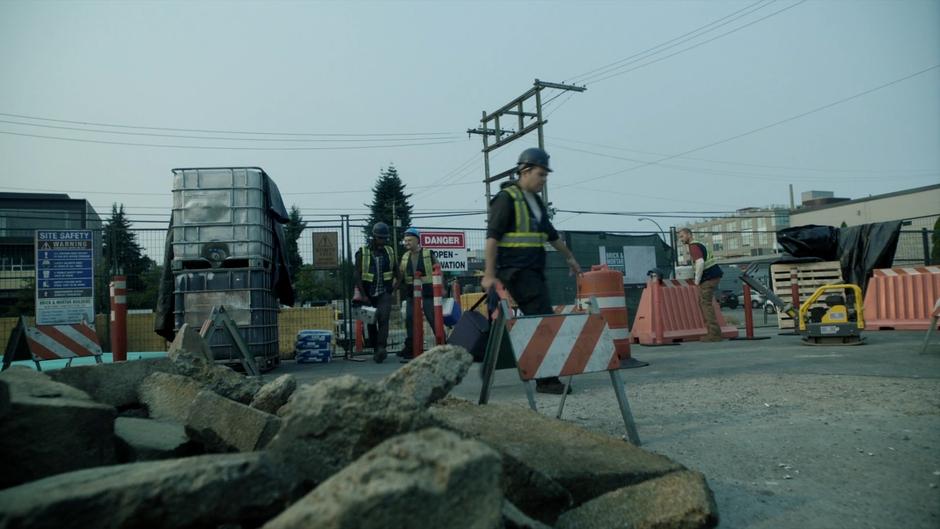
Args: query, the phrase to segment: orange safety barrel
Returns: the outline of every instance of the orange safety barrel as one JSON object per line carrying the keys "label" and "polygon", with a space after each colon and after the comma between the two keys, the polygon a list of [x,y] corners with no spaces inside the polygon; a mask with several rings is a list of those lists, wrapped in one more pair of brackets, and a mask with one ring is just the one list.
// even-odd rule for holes
{"label": "orange safety barrel", "polygon": [[610,335],[613,340],[618,357],[622,360],[630,359],[630,335],[622,272],[609,269],[607,265],[593,265],[591,271],[583,273],[578,282],[578,297],[585,301],[593,296],[597,301],[603,317],[607,322]]}

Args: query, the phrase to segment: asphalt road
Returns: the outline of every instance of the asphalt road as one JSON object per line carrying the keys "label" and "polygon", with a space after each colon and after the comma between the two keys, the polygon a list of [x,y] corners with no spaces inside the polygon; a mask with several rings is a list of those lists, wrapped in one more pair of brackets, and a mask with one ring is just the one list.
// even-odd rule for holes
{"label": "asphalt road", "polygon": [[[688,343],[670,347],[633,347],[633,356],[651,363],[649,367],[623,371],[629,397],[644,447],[704,473],[715,494],[724,528],[940,528],[940,343],[933,345],[928,355],[919,354],[923,332],[867,332],[867,345],[852,347],[802,346],[796,336],[779,336],[774,328],[758,330],[758,334],[771,336],[769,340],[724,342],[713,344]],[[594,430],[621,437],[625,432],[606,373],[575,377],[575,393],[568,398],[564,418]],[[304,384],[345,373],[376,381],[399,367],[394,356],[379,366],[363,355],[364,363],[339,359],[328,365],[285,363],[268,378],[289,371]],[[526,407],[525,392],[514,371],[498,371],[491,399]],[[477,365],[453,394],[475,400],[481,387]],[[560,397],[538,394],[540,412],[554,415]]]}

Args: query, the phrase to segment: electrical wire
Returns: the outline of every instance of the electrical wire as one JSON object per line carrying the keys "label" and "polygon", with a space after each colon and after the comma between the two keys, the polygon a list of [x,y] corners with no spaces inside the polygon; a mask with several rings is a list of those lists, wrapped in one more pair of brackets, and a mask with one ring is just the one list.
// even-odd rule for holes
{"label": "electrical wire", "polygon": [[638,165],[601,175],[554,187],[557,189],[569,187],[632,171],[697,152],[760,132],[833,107],[924,74],[940,67],[940,63],[888,82],[841,99],[754,129],[719,140],[707,144],[656,160],[642,163]]}

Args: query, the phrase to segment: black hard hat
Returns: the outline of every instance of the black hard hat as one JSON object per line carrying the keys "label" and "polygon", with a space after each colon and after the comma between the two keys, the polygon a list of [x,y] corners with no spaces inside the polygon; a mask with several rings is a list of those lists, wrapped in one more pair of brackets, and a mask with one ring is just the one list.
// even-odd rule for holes
{"label": "black hard hat", "polygon": [[388,225],[383,222],[377,222],[373,227],[372,232],[373,236],[378,237],[385,238],[389,238],[390,234],[390,230]]}
{"label": "black hard hat", "polygon": [[549,165],[549,155],[545,150],[535,147],[524,150],[520,155],[517,162],[520,166],[527,165],[531,165],[544,168],[546,171],[551,172],[552,170]]}

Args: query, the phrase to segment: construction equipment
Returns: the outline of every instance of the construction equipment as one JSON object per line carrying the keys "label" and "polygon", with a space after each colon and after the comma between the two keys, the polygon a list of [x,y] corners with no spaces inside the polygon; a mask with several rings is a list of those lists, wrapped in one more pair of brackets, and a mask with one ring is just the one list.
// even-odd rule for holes
{"label": "construction equipment", "polygon": [[[755,269],[752,265],[739,276],[743,282],[762,295],[776,307],[779,314],[786,314],[798,322],[796,327],[803,338],[803,343],[809,345],[859,345],[863,343],[860,333],[864,328],[864,323],[861,288],[857,285],[844,283],[820,286],[808,299],[800,303],[798,308],[784,301],[752,275]],[[820,298],[827,292],[836,292],[820,302]]]}
{"label": "construction equipment", "polygon": [[[812,345],[859,345],[863,343],[860,333],[864,326],[861,288],[856,284],[835,284],[820,287],[801,306],[798,313],[799,330],[805,344]],[[828,296],[822,301],[823,306],[815,306],[826,292],[838,292]]]}

